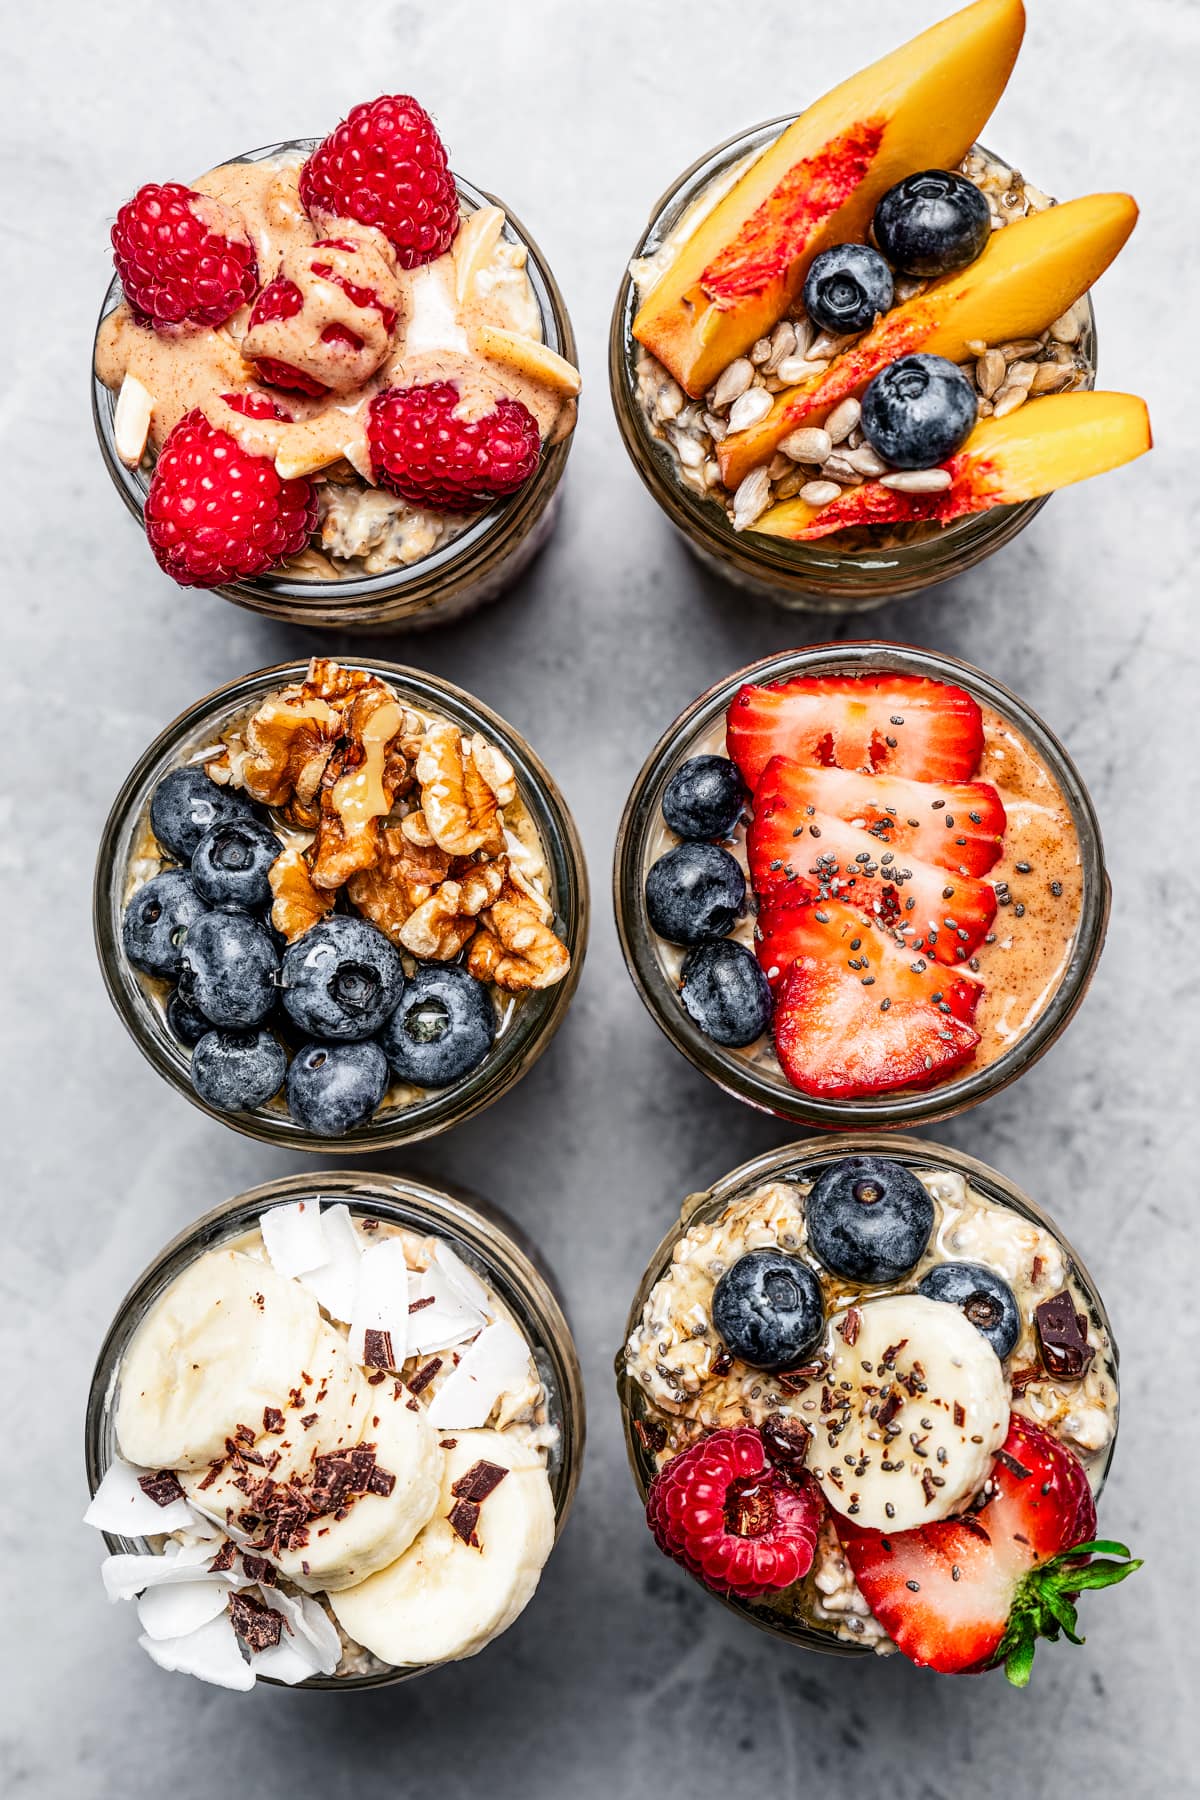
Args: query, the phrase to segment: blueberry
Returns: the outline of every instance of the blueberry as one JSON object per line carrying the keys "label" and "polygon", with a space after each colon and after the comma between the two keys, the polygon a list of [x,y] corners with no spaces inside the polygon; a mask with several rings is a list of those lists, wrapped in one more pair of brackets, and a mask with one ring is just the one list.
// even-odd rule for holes
{"label": "blueberry", "polygon": [[669,780],[663,796],[662,812],[667,825],[680,837],[689,840],[711,840],[728,836],[738,821],[746,796],[743,782],[735,766],[729,759],[716,755],[699,755],[686,760]]}
{"label": "blueberry", "polygon": [[215,824],[253,817],[251,803],[242,793],[216,784],[201,767],[189,766],[174,770],[159,783],[151,799],[150,818],[154,835],[160,847],[182,862],[189,862],[202,838]]}
{"label": "blueberry", "polygon": [[252,817],[217,824],[202,837],[191,859],[192,878],[198,892],[212,904],[230,904],[253,910],[267,904],[272,898],[268,872],[283,849],[282,841],[265,825]]}
{"label": "blueberry", "polygon": [[307,1130],[321,1137],[340,1137],[371,1118],[386,1093],[390,1079],[388,1060],[378,1043],[368,1041],[336,1044],[309,1044],[299,1051],[289,1066],[286,1085],[287,1101],[292,1118]]}
{"label": "blueberry", "polygon": [[883,256],[867,245],[848,243],[833,247],[819,254],[811,264],[803,288],[804,306],[811,320],[823,331],[839,334],[863,332],[872,325],[877,314],[889,311],[894,302],[894,285],[892,272]]}
{"label": "blueberry", "polygon": [[921,353],[899,358],[876,375],[867,388],[862,400],[861,428],[868,443],[885,460],[898,469],[924,469],[936,466],[956,451],[973,429],[977,414],[977,398],[968,380],[952,362],[934,355]]}
{"label": "blueberry", "polygon": [[984,193],[961,174],[935,169],[908,176],[882,196],[874,213],[873,232],[876,244],[895,267],[909,275],[925,278],[943,275],[969,265],[982,253],[991,235],[990,211]]}
{"label": "blueberry", "polygon": [[399,1001],[404,979],[401,958],[391,941],[367,920],[338,914],[316,925],[290,945],[283,958],[283,1003],[290,1017],[307,1037],[319,1040],[360,1041],[376,1035]]}
{"label": "blueberry", "polygon": [[819,1173],[805,1205],[809,1246],[828,1270],[851,1281],[872,1285],[892,1282],[910,1273],[927,1247],[934,1220],[933,1201],[924,1185],[906,1166],[876,1157],[854,1156],[827,1166]]}
{"label": "blueberry", "polygon": [[176,989],[172,994],[168,1003],[166,1014],[168,1028],[179,1043],[188,1048],[194,1047],[200,1039],[213,1029],[211,1022]]}
{"label": "blueberry", "polygon": [[457,965],[425,965],[405,985],[400,1003],[380,1033],[380,1042],[396,1076],[419,1087],[442,1088],[462,1078],[482,1062],[493,1045],[496,1026],[495,1010],[488,989]]}
{"label": "blueberry", "polygon": [[946,1262],[933,1267],[918,1285],[918,1292],[930,1299],[957,1306],[993,1348],[1001,1361],[1011,1353],[1021,1332],[1021,1312],[1012,1290],[998,1274],[984,1265],[966,1262]]}
{"label": "blueberry", "polygon": [[743,870],[728,851],[712,844],[685,842],[658,859],[648,873],[645,888],[647,912],[653,930],[668,941],[687,946],[718,940],[728,934],[744,902],[746,885]]}
{"label": "blueberry", "polygon": [[824,1313],[820,1285],[813,1271],[799,1258],[774,1249],[764,1248],[750,1251],[733,1264],[717,1282],[712,1301],[712,1322],[729,1352],[752,1367],[776,1371],[796,1364],[813,1348],[824,1330]]}
{"label": "blueberry", "polygon": [[223,1112],[233,1113],[253,1110],[266,1104],[282,1087],[287,1069],[286,1052],[268,1030],[245,1031],[211,1030],[196,1044],[191,1061],[191,1080],[196,1093],[210,1105]]}
{"label": "blueberry", "polygon": [[162,976],[175,976],[181,969],[183,946],[191,930],[209,910],[206,902],[197,894],[189,874],[183,870],[169,869],[154,877],[136,892],[125,908],[122,924],[122,942],[126,954],[135,967],[147,973]]}
{"label": "blueberry", "polygon": [[207,912],[191,930],[184,946],[180,984],[183,999],[203,1013],[213,1024],[226,1030],[245,1030],[263,1023],[275,1000],[279,958],[264,925],[244,912],[220,909]]}
{"label": "blueberry", "polygon": [[681,996],[685,1008],[702,1031],[712,1040],[727,1047],[742,1048],[756,1041],[768,1029],[773,1012],[769,985],[753,953],[745,946],[730,939],[696,947],[688,953],[683,965]]}

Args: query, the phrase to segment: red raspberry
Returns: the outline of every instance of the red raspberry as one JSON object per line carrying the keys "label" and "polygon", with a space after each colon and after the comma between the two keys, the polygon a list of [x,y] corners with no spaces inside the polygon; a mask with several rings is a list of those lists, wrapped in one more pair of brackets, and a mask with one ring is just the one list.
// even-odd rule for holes
{"label": "red raspberry", "polygon": [[221,399],[235,412],[254,419],[292,422],[292,415],[270,397],[252,390],[222,394]]}
{"label": "red raspberry", "polygon": [[[257,325],[291,318],[301,311],[304,303],[300,288],[289,279],[276,279],[261,289],[249,318],[247,330],[252,331]],[[272,358],[259,357],[254,366],[259,376],[270,385],[297,391],[312,397],[323,395],[327,390],[324,384],[307,375],[287,362]]]}
{"label": "red raspberry", "polygon": [[212,426],[199,409],[192,410],[171,430],[158,457],[145,506],[146,532],[158,564],[180,585],[209,587],[262,574],[284,558],[303,549],[316,523],[317,507],[313,488],[307,479],[283,480],[269,458],[247,454],[233,436]]}
{"label": "red raspberry", "polygon": [[460,394],[453,382],[437,382],[400,389],[387,389],[373,397],[368,411],[367,432],[373,471],[378,482],[414,504],[437,510],[460,511],[470,509],[517,490],[534,474],[540,455],[540,435],[536,419],[522,403],[506,396],[486,415],[473,421],[455,416]]}
{"label": "red raspberry", "polygon": [[[379,311],[384,329],[390,335],[394,330],[397,316],[395,310],[381,302],[374,289],[355,284],[340,274],[327,262],[313,261],[310,266],[314,276],[330,281],[339,287],[356,306],[363,309],[372,308]],[[325,248],[342,250],[352,254],[359,248],[353,241],[334,239],[321,239],[311,247],[315,251]],[[347,337],[351,336],[344,327],[329,328]],[[328,330],[321,335],[328,341],[330,335]]]}
{"label": "red raspberry", "polygon": [[647,1498],[647,1520],[660,1549],[687,1568],[713,1590],[750,1598],[789,1587],[806,1574],[813,1561],[822,1508],[819,1491],[807,1473],[787,1479],[768,1461],[759,1431],[746,1427],[714,1431],[669,1462],[654,1478]]}
{"label": "red raspberry", "polygon": [[396,248],[401,266],[412,269],[445,253],[459,228],[458,197],[444,146],[429,115],[412,96],[383,96],[353,108],[347,117],[310,156],[300,173],[299,190],[303,206],[317,218],[352,218],[382,230]]}
{"label": "red raspberry", "polygon": [[253,299],[258,284],[256,256],[250,240],[233,213],[214,200],[177,183],[145,184],[120,210],[111,234],[115,265],[131,307],[157,326],[187,322],[216,327]]}

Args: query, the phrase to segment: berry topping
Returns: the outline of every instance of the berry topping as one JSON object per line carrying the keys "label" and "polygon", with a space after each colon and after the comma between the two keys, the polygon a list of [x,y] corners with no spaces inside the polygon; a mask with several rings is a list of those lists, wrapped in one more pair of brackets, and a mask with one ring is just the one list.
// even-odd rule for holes
{"label": "berry topping", "polygon": [[287,1069],[286,1092],[289,1111],[295,1121],[316,1136],[338,1138],[371,1118],[385,1096],[390,1081],[387,1059],[377,1042],[307,1045],[298,1052]]}
{"label": "berry topping", "polygon": [[976,424],[977,398],[969,380],[955,364],[940,356],[920,353],[900,358],[876,374],[863,395],[861,419],[862,434],[877,454],[896,468],[910,470],[929,469],[947,460],[965,441]]}
{"label": "berry topping", "polygon": [[234,437],[213,427],[198,409],[186,414],[167,437],[155,467],[144,509],[147,535],[159,566],[180,585],[209,587],[262,574],[303,548],[316,524],[317,504],[311,484],[305,479],[283,480],[270,459],[245,453]]}
{"label": "berry topping", "polygon": [[275,1003],[279,958],[267,927],[248,914],[238,911],[215,910],[207,912],[192,925],[183,944],[179,987],[183,999],[221,1029],[239,1031],[259,1026],[266,1018]]}
{"label": "berry topping", "polygon": [[933,1200],[922,1182],[906,1166],[881,1158],[857,1155],[829,1165],[818,1176],[805,1203],[809,1246],[828,1270],[853,1282],[872,1285],[894,1282],[909,1274],[923,1255],[934,1224]]}
{"label": "berry topping", "polygon": [[125,909],[122,924],[122,942],[126,954],[135,967],[149,974],[160,976],[176,976],[182,965],[183,947],[191,930],[208,911],[207,903],[197,894],[190,875],[182,870],[168,869],[154,877],[135,893]]}
{"label": "berry topping", "polygon": [[749,1251],[728,1268],[715,1286],[712,1303],[712,1322],[730,1354],[753,1367],[768,1370],[785,1369],[799,1362],[813,1349],[824,1329],[824,1311],[820,1284],[814,1272],[799,1258],[769,1247]]}
{"label": "berry topping", "polygon": [[164,851],[181,862],[189,862],[203,836],[216,824],[247,820],[254,816],[250,802],[240,791],[216,784],[202,768],[192,765],[172,770],[155,788],[150,807],[150,823],[156,841]]}
{"label": "berry topping", "polygon": [[857,333],[869,329],[878,314],[887,312],[893,306],[894,288],[892,272],[883,256],[865,244],[847,243],[823,251],[812,262],[803,287],[804,306],[811,320],[823,331],[839,334]]}
{"label": "berry topping", "polygon": [[283,1004],[293,1023],[316,1040],[359,1041],[374,1036],[397,1005],[405,981],[399,953],[385,934],[364,919],[339,914],[313,926],[286,949],[282,969]]}
{"label": "berry topping", "polygon": [[653,930],[671,943],[688,946],[719,940],[730,931],[745,901],[746,881],[741,867],[729,852],[713,844],[686,842],[663,855],[653,864],[646,878],[645,895],[648,918]]}
{"label": "berry topping", "polygon": [[736,767],[726,758],[715,755],[700,755],[688,759],[672,776],[663,793],[662,811],[666,824],[683,839],[710,840],[726,837],[738,822],[745,800],[745,788]]}
{"label": "berry topping", "polygon": [[[1027,1685],[1039,1637],[1079,1642],[1075,1601],[1082,1590],[1115,1585],[1141,1566],[1123,1545],[1094,1539],[1096,1510],[1085,1471],[1068,1450],[1042,1428],[1014,1413],[1006,1441],[996,1457],[982,1504],[965,1515],[894,1533],[865,1528],[840,1515],[836,1526],[857,1582],[876,1618],[911,1662],[947,1673],[972,1672],[1003,1664],[1013,1685]],[[1094,1553],[1120,1560],[1092,1560]]]}
{"label": "berry topping", "polygon": [[380,228],[394,245],[403,268],[415,268],[445,253],[453,241],[459,226],[458,196],[443,144],[429,115],[412,96],[384,96],[356,106],[309,157],[300,174],[299,189],[302,204],[318,221],[352,219]]}
{"label": "berry topping", "polygon": [[286,1052],[269,1030],[261,1029],[256,1031],[210,1030],[194,1047],[190,1068],[192,1085],[198,1095],[219,1111],[233,1113],[253,1110],[266,1104],[283,1085],[287,1067]]}
{"label": "berry topping", "polygon": [[272,896],[268,873],[284,847],[275,833],[257,819],[249,818],[216,824],[200,841],[191,859],[192,878],[198,893],[212,905],[233,905],[252,910],[270,903]]}
{"label": "berry topping", "polygon": [[248,321],[247,334],[252,348],[246,354],[252,358],[258,375],[270,385],[296,391],[311,397],[322,396],[327,390],[325,382],[305,373],[284,360],[261,354],[254,355],[254,333],[261,335],[262,326],[287,322],[297,317],[303,309],[304,297],[298,285],[289,279],[277,278],[265,286],[259,294]]}
{"label": "berry topping", "polygon": [[803,1473],[791,1481],[767,1461],[759,1432],[747,1427],[714,1431],[671,1460],[654,1478],[647,1497],[647,1521],[660,1549],[715,1591],[750,1598],[789,1587],[804,1576],[812,1565],[823,1506],[812,1479]]}
{"label": "berry topping", "polygon": [[216,201],[177,183],[145,184],[119,211],[111,235],[115,265],[127,298],[134,311],[157,326],[193,324],[217,327],[254,298],[258,283],[256,258],[250,239],[234,215]]}
{"label": "berry topping", "polygon": [[405,984],[401,1000],[380,1034],[380,1042],[397,1077],[420,1087],[441,1088],[463,1078],[482,1062],[492,1047],[496,1030],[496,1011],[486,987],[458,965],[421,967]]}
{"label": "berry topping", "polygon": [[285,252],[275,279],[259,293],[241,345],[242,354],[270,384],[295,389],[311,396],[355,390],[379,370],[390,351],[401,299],[392,252],[373,231],[359,239],[324,239],[314,245],[293,246]]}
{"label": "berry topping", "polygon": [[292,422],[292,415],[270,396],[251,390],[241,392],[221,394],[221,398],[230,409],[239,414],[253,419]]}
{"label": "berry topping", "polygon": [[684,1007],[701,1030],[714,1041],[730,1048],[743,1048],[757,1041],[770,1027],[772,1007],[769,985],[752,952],[745,946],[730,939],[698,946],[689,952],[683,964],[681,994]]}
{"label": "berry topping", "polygon": [[459,390],[453,382],[442,381],[400,389],[390,388],[372,398],[367,417],[367,432],[372,465],[378,483],[420,507],[461,512],[485,505],[518,489],[535,473],[540,455],[540,435],[536,419],[520,401],[505,396],[483,417],[459,416]]}
{"label": "berry topping", "polygon": [[981,254],[992,234],[988,202],[981,190],[965,177],[949,170],[935,169],[908,176],[885,193],[876,207],[873,223],[874,241],[894,266],[909,275],[923,278],[940,276],[967,266]]}
{"label": "berry topping", "polygon": [[944,1262],[933,1267],[918,1285],[918,1292],[933,1300],[957,1306],[988,1342],[1002,1361],[1012,1352],[1021,1332],[1021,1311],[1011,1288],[995,1271],[983,1265],[965,1262]]}
{"label": "berry topping", "polygon": [[168,1028],[179,1043],[190,1049],[212,1030],[211,1024],[199,1010],[183,998],[179,991],[174,990],[167,1005],[166,1016]]}

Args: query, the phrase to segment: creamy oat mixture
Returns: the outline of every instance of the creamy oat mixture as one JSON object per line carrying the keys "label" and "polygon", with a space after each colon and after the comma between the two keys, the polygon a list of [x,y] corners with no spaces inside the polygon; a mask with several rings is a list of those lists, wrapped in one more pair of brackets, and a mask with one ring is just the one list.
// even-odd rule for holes
{"label": "creamy oat mixture", "polygon": [[[805,1203],[812,1181],[775,1181],[731,1202],[718,1217],[693,1224],[681,1234],[625,1348],[624,1364],[635,1417],[648,1432],[658,1467],[711,1430],[746,1424],[759,1427],[775,1412],[819,1428],[823,1384],[818,1366],[833,1354],[833,1317],[847,1307],[894,1292],[912,1292],[932,1267],[950,1261],[980,1262],[1002,1276],[1014,1292],[1022,1317],[1020,1336],[1002,1368],[1011,1388],[1011,1409],[1036,1421],[1068,1446],[1097,1486],[1119,1417],[1116,1365],[1112,1342],[1069,1256],[1052,1232],[978,1192],[963,1176],[951,1170],[915,1167],[934,1202],[934,1226],[927,1249],[901,1288],[861,1288],[830,1273],[807,1246]],[[763,1373],[730,1359],[712,1323],[712,1295],[719,1278],[749,1250],[775,1246],[806,1261],[821,1282],[827,1322],[825,1338],[804,1367],[817,1371],[801,1378]],[[825,1519],[812,1571],[800,1584],[767,1601],[756,1602],[821,1631],[886,1652],[892,1647],[855,1583],[831,1518]],[[1046,1372],[1033,1309],[1063,1291],[1086,1319],[1092,1358],[1081,1379],[1056,1379]]]}
{"label": "creamy oat mixture", "polygon": [[[379,574],[420,560],[461,534],[479,514],[451,514],[419,508],[373,485],[364,419],[371,397],[384,388],[447,380],[457,383],[465,416],[480,416],[506,395],[523,402],[537,421],[545,445],[557,442],[573,430],[579,382],[575,370],[543,344],[542,319],[527,268],[528,251],[504,237],[505,213],[491,205],[466,213],[450,251],[418,269],[403,270],[383,233],[355,221],[346,224],[351,247],[329,251],[346,281],[377,292],[397,316],[388,342],[368,346],[372,371],[357,387],[312,398],[294,391],[264,387],[241,351],[252,308],[244,307],[217,330],[189,325],[164,329],[139,323],[125,302],[103,321],[96,346],[96,374],[116,394],[131,377],[129,418],[142,421],[131,443],[117,430],[119,452],[129,465],[150,467],[170,429],[194,407],[253,454],[272,457],[281,475],[314,475],[321,516],[313,545],[281,567],[282,574],[319,580]],[[217,168],[191,185],[233,210],[250,234],[264,282],[291,268],[321,236],[300,203],[297,184],[304,157],[300,153],[262,162],[234,162]],[[314,339],[329,324],[352,328],[355,335],[383,329],[378,312],[354,305],[332,281],[305,297]],[[290,422],[248,417],[225,404],[222,394],[265,391],[290,415]],[[295,361],[286,321],[256,327],[255,353]]]}
{"label": "creamy oat mixture", "polygon": [[[799,495],[815,506],[831,503],[849,489],[888,475],[888,466],[862,437],[859,400],[850,397],[836,406],[822,427],[795,430],[767,464],[748,473],[734,492],[722,485],[715,447],[731,432],[747,429],[765,418],[777,393],[822,372],[863,334],[836,336],[813,327],[799,298],[787,316],[766,336],[724,370],[703,400],[691,400],[665,367],[641,345],[634,345],[637,396],[653,436],[670,450],[682,485],[719,505],[736,531],[750,530],[769,506]],[[995,344],[971,343],[974,360],[963,366],[978,395],[978,418],[1007,416],[1031,397],[1089,386],[1093,373],[1086,341],[1087,301],[1083,298],[1039,336]],[[1020,174],[976,147],[965,157],[960,170],[986,195],[994,231],[1054,203]],[[751,156],[716,178],[653,253],[629,265],[639,301],[643,301],[682,246],[755,159]],[[859,527],[837,535],[837,552],[888,547],[957,527],[922,523],[893,527]],[[888,477],[895,486],[923,492],[936,471],[914,471]],[[925,290],[929,282],[898,276],[894,304],[901,305]]]}
{"label": "creamy oat mixture", "polygon": [[131,1340],[117,1375],[114,1458],[86,1518],[108,1533],[150,1541],[151,1552],[110,1556],[102,1570],[109,1599],[138,1599],[142,1646],[160,1666],[233,1687],[251,1688],[259,1674],[291,1684],[317,1675],[358,1676],[472,1655],[507,1627],[531,1597],[555,1535],[555,1508],[546,1470],[559,1439],[531,1346],[500,1296],[442,1240],[314,1199],[269,1209],[257,1228],[202,1254],[158,1298]]}

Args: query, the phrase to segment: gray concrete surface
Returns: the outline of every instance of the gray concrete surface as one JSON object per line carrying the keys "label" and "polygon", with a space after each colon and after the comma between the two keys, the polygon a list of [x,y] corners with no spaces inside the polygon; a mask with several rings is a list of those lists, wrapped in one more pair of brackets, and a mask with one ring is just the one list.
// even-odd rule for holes
{"label": "gray concrete surface", "polygon": [[[1048,1650],[1025,1695],[997,1680],[937,1681],[895,1661],[848,1667],[756,1636],[656,1556],[624,1468],[610,1373],[630,1290],[679,1198],[787,1133],[716,1094],[671,1049],[643,1012],[619,960],[606,889],[621,802],[647,748],[685,702],[735,665],[827,632],[734,595],[697,572],[645,495],[619,447],[605,389],[606,324],[621,265],[655,196],[692,157],[742,125],[792,108],[946,9],[941,0],[828,9],[759,5],[358,0],[355,6],[59,2],[13,15],[0,68],[4,201],[6,552],[3,867],[6,1178],[4,1239],[1,1786],[15,1800],[243,1791],[326,1800],[363,1794],[494,1796],[884,1792],[901,1799],[1182,1794],[1194,1589],[1195,1428],[1184,1422],[1196,1369],[1194,1162],[1186,1121],[1195,1093],[1196,630],[1189,578],[1196,531],[1194,354],[1175,335],[1200,278],[1189,212],[1199,20],[1194,0],[1034,0],[1025,53],[987,139],[1058,195],[1127,186],[1144,204],[1139,232],[1098,293],[1104,383],[1148,394],[1160,444],[1152,460],[1056,499],[1015,546],[961,582],[837,630],[897,637],[967,656],[1019,690],[1064,738],[1094,791],[1105,830],[1116,900],[1109,945],[1087,1004],[1065,1039],[1022,1084],[945,1129],[945,1138],[999,1165],[1058,1213],[1100,1279],[1124,1347],[1125,1424],[1101,1523],[1150,1558],[1135,1581],[1086,1605],[1087,1650]],[[510,1099],[457,1134],[390,1162],[485,1190],[538,1238],[562,1279],[589,1382],[592,1440],[578,1509],[534,1605],[484,1658],[377,1696],[230,1695],[159,1674],[134,1646],[134,1619],[101,1596],[98,1541],[82,1527],[81,1419],[92,1356],[124,1286],[167,1237],[212,1202],[298,1164],[210,1123],[160,1083],[123,1034],[94,968],[88,905],[92,852],[110,800],[133,759],[169,715],[236,673],[333,642],[258,619],[160,577],[107,483],[86,416],[87,361],[115,206],[144,179],[184,178],[244,146],[329,127],[358,98],[410,89],[436,112],[459,170],[512,201],[550,255],[575,315],[587,387],[559,536],[520,590],[481,617],[398,648],[475,690],[525,730],[562,781],[587,842],[596,897],[592,952],[572,1014],[552,1051]]]}

